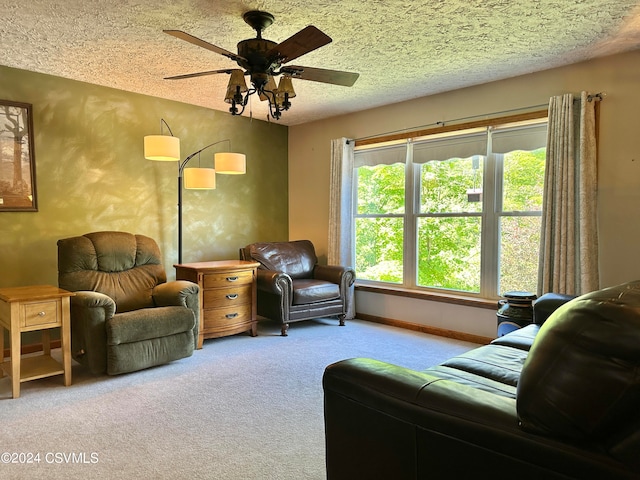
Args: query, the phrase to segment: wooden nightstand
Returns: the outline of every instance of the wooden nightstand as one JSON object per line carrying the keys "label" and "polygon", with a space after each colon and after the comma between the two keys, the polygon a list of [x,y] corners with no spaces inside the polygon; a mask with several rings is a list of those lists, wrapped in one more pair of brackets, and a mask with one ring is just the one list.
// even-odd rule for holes
{"label": "wooden nightstand", "polygon": [[200,288],[199,298],[200,302],[200,323],[198,343],[198,349],[202,348],[204,338],[215,338],[250,331],[252,337],[257,335],[257,314],[256,303],[257,299],[256,278],[256,271],[259,263],[255,262],[236,260],[201,262],[174,265],[177,280],[188,280],[198,284]]}
{"label": "wooden nightstand", "polygon": [[[10,337],[10,361],[0,364],[0,377],[7,373],[12,379],[12,396],[17,399],[20,395],[20,383],[50,376],[64,374],[64,386],[71,385],[70,322],[70,298],[74,293],[52,286],[28,286],[24,287],[0,288],[0,326],[9,331]],[[21,358],[21,332],[42,331],[43,354]],[[61,345],[63,361],[62,365],[50,356],[50,328],[61,328]],[[0,327],[0,351],[4,360],[4,331]]]}

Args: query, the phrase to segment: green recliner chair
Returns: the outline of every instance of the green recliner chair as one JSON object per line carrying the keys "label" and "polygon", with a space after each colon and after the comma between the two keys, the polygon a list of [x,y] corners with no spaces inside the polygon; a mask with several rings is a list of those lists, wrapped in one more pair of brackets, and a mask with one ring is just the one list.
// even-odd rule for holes
{"label": "green recliner chair", "polygon": [[199,286],[189,281],[167,281],[158,246],[150,237],[123,232],[106,231],[58,240],[58,282],[60,288],[75,292],[75,296],[71,297],[71,330],[73,358],[95,374],[104,372],[113,375],[136,371],[191,356],[196,345],[199,325]]}

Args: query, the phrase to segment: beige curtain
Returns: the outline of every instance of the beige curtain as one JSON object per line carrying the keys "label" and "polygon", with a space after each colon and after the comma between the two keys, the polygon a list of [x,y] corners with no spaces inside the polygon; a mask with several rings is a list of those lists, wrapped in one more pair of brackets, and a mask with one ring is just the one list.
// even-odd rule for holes
{"label": "beige curtain", "polygon": [[[354,148],[354,141],[342,138],[332,140],[331,145],[330,192],[329,217],[328,260],[328,264],[354,266],[353,251],[353,202],[352,198],[353,182]],[[355,317],[355,302],[352,302],[347,313],[348,320]]]}
{"label": "beige curtain", "polygon": [[597,219],[597,163],[595,106],[598,99],[582,91],[580,101],[574,101],[572,93],[550,98],[547,147],[538,284],[538,294],[553,292],[579,295],[599,288]]}

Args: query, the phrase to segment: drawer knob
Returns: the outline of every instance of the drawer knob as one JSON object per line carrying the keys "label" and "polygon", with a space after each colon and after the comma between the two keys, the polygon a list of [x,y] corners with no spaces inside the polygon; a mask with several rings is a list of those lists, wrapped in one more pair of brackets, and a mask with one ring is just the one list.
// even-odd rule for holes
{"label": "drawer knob", "polygon": [[238,298],[238,294],[228,294],[227,296],[226,294],[226,298],[230,300],[234,300]]}
{"label": "drawer knob", "polygon": [[234,318],[238,316],[238,313],[231,313],[229,314],[225,314],[226,318],[230,319]]}
{"label": "drawer knob", "polygon": [[42,311],[41,310],[38,314],[38,316],[43,317],[46,315],[46,312]]}
{"label": "drawer knob", "polygon": [[239,277],[235,276],[231,277],[226,277],[226,280],[230,282],[234,282],[238,280]]}

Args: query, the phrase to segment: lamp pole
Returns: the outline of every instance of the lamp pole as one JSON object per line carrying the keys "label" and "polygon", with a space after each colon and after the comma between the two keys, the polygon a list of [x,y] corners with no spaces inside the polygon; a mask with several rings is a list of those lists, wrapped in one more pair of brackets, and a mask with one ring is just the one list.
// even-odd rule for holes
{"label": "lamp pole", "polygon": [[182,264],[182,207],[183,191],[182,193],[183,185],[183,173],[186,166],[191,159],[203,151],[208,148],[224,142],[230,142],[230,139],[225,139],[210,144],[193,153],[186,157],[186,159],[178,164],[178,263]]}

